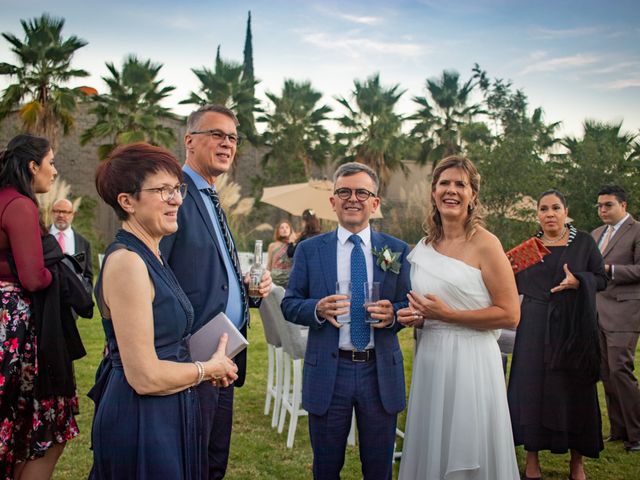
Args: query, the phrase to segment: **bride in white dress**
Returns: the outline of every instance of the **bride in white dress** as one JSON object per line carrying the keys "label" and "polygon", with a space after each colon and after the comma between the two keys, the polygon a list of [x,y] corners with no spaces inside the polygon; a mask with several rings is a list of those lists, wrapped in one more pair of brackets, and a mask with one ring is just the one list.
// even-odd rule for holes
{"label": "bride in white dress", "polygon": [[501,327],[515,327],[519,320],[519,305],[514,275],[498,239],[480,225],[478,193],[480,177],[474,165],[465,157],[447,157],[438,164],[433,175],[431,200],[433,213],[427,220],[427,237],[421,240],[410,255],[412,291],[409,296],[409,307],[398,311],[398,321],[421,329],[414,360],[404,444],[399,475],[400,480],[439,479],[510,480],[519,478],[507,401],[505,382],[497,339]]}

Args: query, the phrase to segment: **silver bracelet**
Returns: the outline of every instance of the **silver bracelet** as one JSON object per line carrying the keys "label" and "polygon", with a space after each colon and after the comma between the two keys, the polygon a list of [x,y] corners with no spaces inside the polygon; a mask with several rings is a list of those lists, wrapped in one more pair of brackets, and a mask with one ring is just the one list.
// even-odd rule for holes
{"label": "silver bracelet", "polygon": [[196,386],[200,384],[204,380],[205,374],[205,370],[203,364],[199,361],[195,361],[194,363],[196,366],[198,370],[198,377],[197,381],[192,386]]}

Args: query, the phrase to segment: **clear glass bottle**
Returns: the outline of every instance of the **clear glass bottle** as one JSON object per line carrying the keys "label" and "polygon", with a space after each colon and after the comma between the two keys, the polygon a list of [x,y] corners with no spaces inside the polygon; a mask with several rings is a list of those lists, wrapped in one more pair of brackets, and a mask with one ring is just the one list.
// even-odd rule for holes
{"label": "clear glass bottle", "polygon": [[262,240],[256,240],[254,251],[254,260],[250,270],[249,292],[249,296],[253,298],[260,298],[261,296],[259,288],[264,271],[262,254],[263,256],[262,247],[263,243]]}

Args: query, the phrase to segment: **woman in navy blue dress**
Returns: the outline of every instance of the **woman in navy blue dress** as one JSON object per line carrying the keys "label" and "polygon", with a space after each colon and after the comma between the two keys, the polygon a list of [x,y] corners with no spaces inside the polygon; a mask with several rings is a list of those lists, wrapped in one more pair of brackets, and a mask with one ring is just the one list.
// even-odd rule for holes
{"label": "woman in navy blue dress", "polygon": [[117,148],[96,171],[96,187],[100,196],[112,207],[123,222],[114,242],[108,247],[96,287],[96,295],[108,344],[108,352],[99,368],[96,383],[90,394],[96,405],[92,434],[94,461],[90,479],[200,479],[202,459],[198,402],[194,386],[203,381],[212,381],[224,387],[236,380],[236,365],[225,355],[226,337],[222,339],[215,354],[206,362],[191,362],[187,340],[193,318],[193,309],[170,269],[165,264],[159,251],[160,239],[177,230],[177,214],[185,189],[180,165],[167,150],[140,143]]}

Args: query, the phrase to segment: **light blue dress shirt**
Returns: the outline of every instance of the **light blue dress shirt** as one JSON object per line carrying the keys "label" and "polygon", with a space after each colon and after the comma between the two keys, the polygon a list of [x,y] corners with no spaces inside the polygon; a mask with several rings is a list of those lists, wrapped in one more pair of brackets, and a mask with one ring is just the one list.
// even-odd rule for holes
{"label": "light blue dress shirt", "polygon": [[[237,328],[241,328],[244,323],[244,313],[242,305],[241,286],[237,278],[231,257],[227,250],[224,238],[211,199],[205,189],[212,188],[215,190],[215,186],[210,185],[205,179],[187,165],[183,165],[183,170],[193,181],[198,189],[213,225],[217,241],[223,257],[227,273],[229,287],[228,296],[225,313],[227,316]],[[194,252],[194,255],[198,253]]]}

